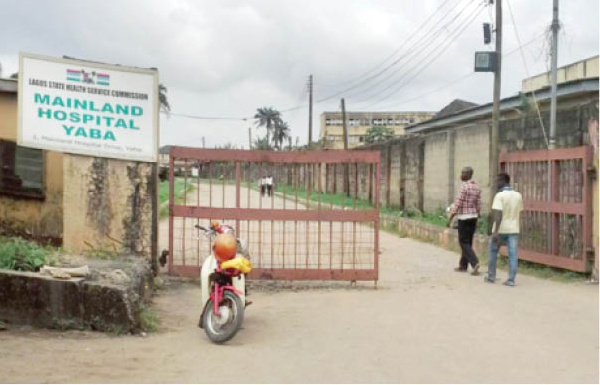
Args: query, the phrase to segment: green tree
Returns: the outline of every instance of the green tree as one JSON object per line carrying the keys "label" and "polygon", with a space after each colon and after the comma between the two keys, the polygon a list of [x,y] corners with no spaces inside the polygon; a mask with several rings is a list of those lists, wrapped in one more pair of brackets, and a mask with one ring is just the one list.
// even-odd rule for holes
{"label": "green tree", "polygon": [[373,126],[368,129],[365,138],[365,142],[368,144],[378,143],[386,141],[394,137],[395,134],[393,128],[389,127],[381,126]]}
{"label": "green tree", "polygon": [[290,138],[290,129],[288,123],[279,119],[275,124],[273,130],[273,143],[276,149],[281,150],[283,149],[283,143],[286,139]]}
{"label": "green tree", "polygon": [[267,143],[270,143],[270,135],[276,124],[281,121],[281,116],[280,112],[276,110],[271,107],[264,107],[262,108],[258,108],[256,113],[254,117],[256,120],[256,125],[259,127],[265,127],[267,132],[266,137]]}
{"label": "green tree", "polygon": [[267,137],[260,138],[260,137],[254,141],[253,145],[253,149],[256,150],[271,150],[273,149],[270,143],[269,142]]}

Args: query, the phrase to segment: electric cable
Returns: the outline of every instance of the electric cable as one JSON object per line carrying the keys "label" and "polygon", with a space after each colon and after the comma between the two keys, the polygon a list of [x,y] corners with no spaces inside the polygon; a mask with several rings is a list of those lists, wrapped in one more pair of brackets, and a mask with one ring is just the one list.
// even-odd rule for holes
{"label": "electric cable", "polygon": [[[430,54],[434,52],[451,36],[452,36],[452,40],[435,56],[418,70],[414,75],[391,92],[364,108],[368,109],[389,98],[394,95],[408,84],[414,79],[438,58],[447,50],[451,43],[457,39],[478,15],[478,14],[483,8],[479,7],[474,9],[473,13],[469,15],[470,19],[465,20],[466,22],[462,26],[462,30],[460,27],[453,32],[458,32],[454,36],[450,35],[447,36]],[[408,73],[419,66],[419,65],[431,55],[427,55],[407,72]],[[385,91],[399,82],[391,83],[391,84],[382,91]]]}
{"label": "electric cable", "polygon": [[[328,88],[337,88],[354,83],[369,75],[385,64],[389,60],[396,56],[412,38],[414,36],[423,29],[432,18],[447,4],[451,4],[452,0],[450,1],[442,1],[441,5],[420,25],[412,32],[409,36],[392,54],[388,56],[382,61],[374,67],[361,75],[356,77],[352,80],[347,82],[342,83],[338,86],[325,85],[321,87]],[[453,7],[457,6],[462,0],[458,0],[457,3]]]}
{"label": "electric cable", "polygon": [[[350,93],[349,95],[343,95],[347,98],[350,98],[359,93],[363,94],[377,87],[383,83],[390,80],[400,73],[399,70],[403,68],[421,55],[421,54],[427,50],[418,49],[424,46],[429,46],[440,36],[439,32],[445,30],[456,21],[473,2],[468,3],[449,21],[436,30],[433,30],[433,39],[423,42],[422,38],[414,44],[410,49],[411,50],[415,49],[416,54],[412,56],[412,52],[409,51],[408,54],[397,60],[381,72],[382,73],[393,67],[393,65],[400,63],[403,59],[407,59],[405,62],[397,67],[395,72],[390,76],[380,79],[366,88],[360,91]],[[370,96],[358,102],[363,102],[371,98]],[[428,35],[427,33],[423,38]]]}
{"label": "electric cable", "polygon": [[[530,75],[527,63],[525,56],[523,52],[523,46],[521,43],[520,38],[509,0],[507,0],[507,3],[514,30],[517,40],[518,46],[519,44],[519,49],[525,70],[528,78],[530,77]],[[540,127],[542,131],[547,148],[549,148],[549,142],[547,137],[546,132],[539,108],[536,96],[534,91],[531,92],[536,109],[538,117],[540,123]]]}
{"label": "electric cable", "polygon": [[[319,103],[335,98],[347,92],[355,89],[368,82],[373,79],[378,77],[396,65],[404,59],[411,56],[409,55],[404,55],[387,66],[382,70],[378,72],[374,75],[369,76],[358,83],[343,90],[335,93],[323,98],[317,99],[316,102]],[[414,49],[416,47],[435,30],[431,30],[424,35],[415,43],[409,48],[409,51]],[[420,31],[420,26],[410,37],[414,36],[416,32]],[[402,49],[410,39],[407,39],[401,47]],[[452,8],[448,13],[447,13],[442,17],[445,17],[452,12]],[[475,2],[474,0],[470,0],[466,3],[471,3]],[[464,0],[459,0],[457,4]],[[397,55],[395,53],[393,56]]]}

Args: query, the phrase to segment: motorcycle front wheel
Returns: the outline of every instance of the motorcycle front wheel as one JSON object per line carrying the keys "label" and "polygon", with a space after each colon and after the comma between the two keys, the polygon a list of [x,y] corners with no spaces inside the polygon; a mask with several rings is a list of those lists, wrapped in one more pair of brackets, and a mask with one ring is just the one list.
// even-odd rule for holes
{"label": "motorcycle front wheel", "polygon": [[219,315],[214,314],[214,308],[213,301],[209,299],[204,316],[203,324],[205,332],[211,341],[217,343],[223,343],[233,338],[240,328],[242,324],[244,316],[244,308],[239,297],[235,294],[229,291],[225,291],[223,298],[219,306]]}

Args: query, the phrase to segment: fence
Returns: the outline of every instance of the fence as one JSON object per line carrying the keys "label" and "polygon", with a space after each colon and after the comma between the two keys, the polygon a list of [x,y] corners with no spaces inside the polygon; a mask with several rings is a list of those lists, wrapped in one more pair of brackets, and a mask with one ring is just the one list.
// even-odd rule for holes
{"label": "fence", "polygon": [[[206,226],[214,219],[234,226],[239,237],[247,240],[254,269],[249,278],[304,280],[378,280],[378,274],[380,153],[373,151],[301,151],[286,152],[198,149],[172,146],[170,153],[169,273],[197,277],[204,258],[211,252],[211,244],[200,236],[194,225]],[[357,193],[360,183],[369,185],[375,196],[373,205],[362,205]],[[342,189],[334,176],[337,168],[347,169],[344,185],[353,187]],[[273,192],[261,191],[259,180],[270,176],[273,180]],[[175,197],[175,183],[183,184],[183,191],[192,186],[192,192]],[[175,176],[175,163],[181,166],[180,178]],[[358,180],[366,172],[370,180]]]}
{"label": "fence", "polygon": [[501,153],[500,158],[501,169],[510,175],[515,189],[523,194],[524,210],[521,222],[521,235],[519,242],[519,258],[552,266],[580,272],[589,272],[588,254],[593,252],[592,229],[592,198],[591,179],[588,170],[592,165],[593,149],[587,145],[582,147],[547,150]]}

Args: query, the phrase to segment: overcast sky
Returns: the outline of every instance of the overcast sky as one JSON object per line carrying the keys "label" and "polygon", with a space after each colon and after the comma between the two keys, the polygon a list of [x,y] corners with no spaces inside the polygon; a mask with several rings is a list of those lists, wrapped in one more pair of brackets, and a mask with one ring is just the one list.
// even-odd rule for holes
{"label": "overcast sky", "polygon": [[[493,77],[491,73],[473,73],[474,51],[493,50],[493,45],[483,45],[482,23],[492,21],[494,7],[484,7],[481,0],[313,0],[203,1],[181,0],[124,1],[58,0],[54,1],[0,0],[0,60],[5,78],[18,70],[18,51],[54,56],[69,56],[115,64],[159,68],[160,82],[168,87],[168,95],[174,115],[160,118],[160,143],[200,146],[203,135],[209,148],[227,142],[248,147],[248,127],[253,127],[253,136],[264,135],[264,130],[256,130],[253,120],[240,120],[254,115],[257,107],[271,106],[281,111],[302,106],[282,114],[301,144],[306,142],[308,126],[308,75],[314,75],[314,101],[330,98],[314,104],[313,139],[319,136],[319,115],[324,111],[338,111],[341,97],[346,97],[347,111],[437,111],[457,97],[480,104],[491,102]],[[503,0],[504,10],[502,96],[517,94],[527,73],[518,48],[514,25],[519,33],[530,76],[549,69],[547,31],[552,18],[552,0]],[[599,13],[597,0],[561,0],[559,15],[562,25],[559,41],[559,66],[597,55],[599,47]],[[232,117],[238,120],[211,120],[182,118],[175,113],[206,117]],[[509,11],[509,3],[515,19],[514,24]]]}

